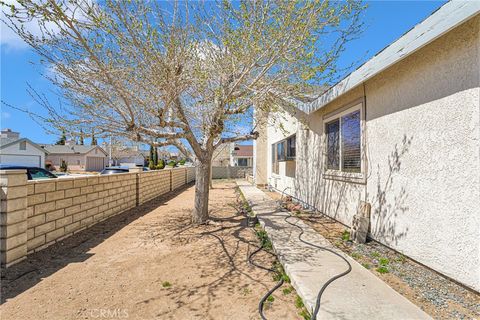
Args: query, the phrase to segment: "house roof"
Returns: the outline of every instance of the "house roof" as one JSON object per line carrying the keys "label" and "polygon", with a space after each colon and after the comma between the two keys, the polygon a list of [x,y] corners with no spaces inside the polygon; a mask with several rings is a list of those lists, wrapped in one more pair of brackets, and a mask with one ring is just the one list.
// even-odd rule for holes
{"label": "house roof", "polygon": [[51,154],[85,154],[96,148],[97,148],[106,155],[108,155],[106,151],[98,145],[94,146],[78,145],[60,145],[44,144],[40,146],[48,151]]}
{"label": "house roof", "polygon": [[39,145],[35,143],[27,138],[14,139],[8,138],[1,138],[0,141],[0,149],[10,146],[14,144],[21,143],[19,142],[25,141],[32,145],[34,147],[42,151],[46,154],[48,154],[50,153]]}
{"label": "house roof", "polygon": [[461,24],[479,14],[480,10],[480,1],[449,1],[423,21],[418,24],[394,42],[385,48],[338,83],[327,90],[317,99],[312,102],[307,102],[297,101],[296,106],[301,110],[307,113],[315,112],[337,98],[353,89],[388,68],[409,56],[415,52]]}
{"label": "house roof", "polygon": [[234,150],[234,155],[240,157],[253,157],[253,145],[236,145]]}

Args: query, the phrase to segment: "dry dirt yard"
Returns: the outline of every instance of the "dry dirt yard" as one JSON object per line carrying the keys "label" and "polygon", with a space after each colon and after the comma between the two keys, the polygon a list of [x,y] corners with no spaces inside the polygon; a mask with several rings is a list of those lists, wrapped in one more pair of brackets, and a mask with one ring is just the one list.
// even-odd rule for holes
{"label": "dry dirt yard", "polygon": [[[258,241],[252,229],[247,227],[246,218],[235,209],[237,202],[234,182],[224,182],[215,183],[215,187],[211,192],[211,215],[215,218],[211,225],[192,227],[189,223],[189,215],[193,204],[194,188],[190,186],[167,196],[158,198],[146,204],[114,217],[31,256],[26,260],[2,272],[1,294],[2,304],[0,308],[2,319],[193,319],[260,319],[257,309],[260,298],[276,283],[270,274],[249,264],[247,260],[248,253],[257,247]],[[295,306],[295,292],[289,293],[291,287],[287,283],[274,294],[274,301],[267,304],[266,316],[270,319],[299,319],[299,310]],[[260,254],[255,258],[267,264],[272,263],[268,254]]]}

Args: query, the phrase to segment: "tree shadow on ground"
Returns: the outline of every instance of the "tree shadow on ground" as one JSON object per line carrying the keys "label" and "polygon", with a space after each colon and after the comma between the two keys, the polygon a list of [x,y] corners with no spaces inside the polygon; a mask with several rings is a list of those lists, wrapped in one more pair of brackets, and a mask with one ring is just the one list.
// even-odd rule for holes
{"label": "tree shadow on ground", "polygon": [[82,262],[94,255],[88,251],[97,246],[123,228],[139,218],[149,213],[156,208],[164,205],[186,189],[192,186],[191,183],[166,194],[153,199],[137,207],[128,210],[100,222],[85,230],[81,231],[42,250],[27,256],[26,259],[8,268],[1,270],[1,304],[34,286],[45,278],[53,274],[71,263]]}

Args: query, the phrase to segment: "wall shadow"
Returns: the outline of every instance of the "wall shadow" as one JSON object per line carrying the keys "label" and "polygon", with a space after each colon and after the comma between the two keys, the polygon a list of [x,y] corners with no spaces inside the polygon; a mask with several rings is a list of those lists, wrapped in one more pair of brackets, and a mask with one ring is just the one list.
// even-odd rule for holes
{"label": "wall shadow", "polygon": [[7,299],[10,299],[33,287],[43,279],[51,275],[71,263],[82,262],[90,258],[93,254],[88,252],[93,248],[97,246],[126,226],[155,209],[162,206],[182,192],[193,185],[193,182],[168,193],[148,201],[141,205],[123,212],[98,223],[87,229],[79,232],[52,245],[42,250],[29,255],[26,259],[8,268],[2,268],[1,273],[1,295],[0,304],[5,303]]}

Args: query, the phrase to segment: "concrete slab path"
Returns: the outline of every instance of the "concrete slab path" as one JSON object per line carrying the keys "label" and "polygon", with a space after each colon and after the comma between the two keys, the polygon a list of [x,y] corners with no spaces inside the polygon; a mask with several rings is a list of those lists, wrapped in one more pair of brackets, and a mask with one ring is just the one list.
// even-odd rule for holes
{"label": "concrete slab path", "polygon": [[[303,300],[307,308],[311,311],[315,308],[317,294],[325,282],[333,276],[349,269],[344,261],[330,252],[317,249],[299,241],[298,236],[300,232],[298,228],[287,223],[284,218],[289,214],[282,210],[274,200],[257,188],[244,181],[237,181],[240,189],[272,241],[274,249],[294,287]],[[309,242],[332,249],[346,257],[352,266],[352,272],[328,285],[322,297],[321,307],[316,319],[431,319],[431,317],[354,260],[335,247],[326,239],[298,218],[293,217],[288,220],[304,229],[303,239]]]}

